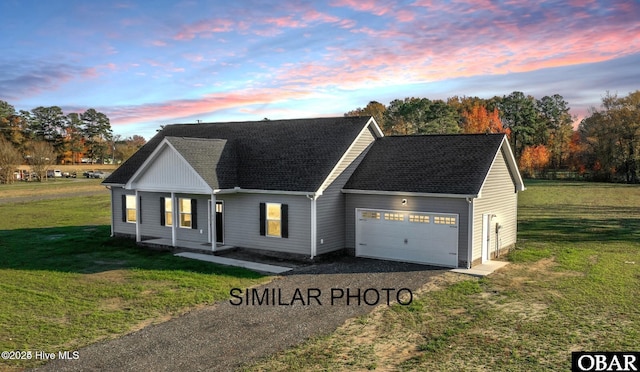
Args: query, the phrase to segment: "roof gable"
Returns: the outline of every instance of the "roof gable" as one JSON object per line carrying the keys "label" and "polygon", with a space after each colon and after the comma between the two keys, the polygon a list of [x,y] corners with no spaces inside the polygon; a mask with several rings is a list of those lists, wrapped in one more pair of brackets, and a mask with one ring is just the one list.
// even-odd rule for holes
{"label": "roof gable", "polygon": [[504,134],[473,134],[471,135],[432,135],[410,136],[393,136],[377,139],[344,188],[348,190],[362,190],[474,196],[479,194],[491,166],[504,142]]}
{"label": "roof gable", "polygon": [[148,191],[165,191],[169,190],[182,192],[211,193],[212,191],[210,187],[204,179],[198,174],[184,157],[173,147],[169,141],[165,139],[156,149],[153,154],[149,157],[149,161],[145,162],[131,178],[127,185],[130,188],[138,189]]}
{"label": "roof gable", "polygon": [[[231,185],[245,189],[316,192],[365,126],[370,124],[371,117],[335,117],[326,118],[220,123],[182,124],[168,125],[106,179],[103,183],[125,185],[145,162],[165,137],[182,138],[187,142],[171,139],[181,150],[185,158],[208,183],[214,182],[211,172],[203,160],[209,154],[201,148],[193,148],[194,143],[191,139],[213,139],[226,140],[223,151],[219,154],[221,159],[227,156],[218,166],[223,166],[225,170],[215,173],[218,182],[226,188]],[[234,180],[230,170],[231,164],[236,171]],[[219,179],[224,173],[224,180]]]}

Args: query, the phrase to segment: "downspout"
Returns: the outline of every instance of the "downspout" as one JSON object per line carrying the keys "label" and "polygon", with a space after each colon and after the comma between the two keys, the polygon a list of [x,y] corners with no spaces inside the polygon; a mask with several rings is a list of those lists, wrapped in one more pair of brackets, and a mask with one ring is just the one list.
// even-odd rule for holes
{"label": "downspout", "polygon": [[175,198],[175,193],[171,191],[172,212],[172,246],[175,247],[177,246],[176,231],[177,221],[178,223],[176,216],[177,207],[177,202]]}
{"label": "downspout", "polygon": [[474,206],[473,204],[474,198],[468,197],[467,196],[466,200],[469,206],[468,213],[469,214],[468,219],[468,246],[467,250],[468,254],[467,261],[467,269],[470,269],[471,267],[473,255],[473,241],[474,231],[473,227],[474,217]]}
{"label": "downspout", "polygon": [[136,241],[138,244],[141,240],[140,229],[140,220],[141,212],[140,214],[141,206],[142,205],[138,205],[140,200],[139,195],[138,189],[136,189],[135,192],[135,199],[137,208],[136,209],[136,222],[135,227],[136,237]]}
{"label": "downspout", "polygon": [[211,234],[211,248],[212,252],[215,252],[217,238],[216,223],[216,219],[217,215],[216,210],[216,198],[214,193],[211,193],[211,197],[210,214],[209,218],[210,222],[210,227],[209,227]]}
{"label": "downspout", "polygon": [[115,221],[114,216],[115,209],[114,208],[114,199],[113,190],[111,186],[105,186],[110,192],[111,196],[110,200],[111,216],[111,226],[110,237],[114,238],[114,225]]}
{"label": "downspout", "polygon": [[317,222],[316,218],[317,194],[307,195],[306,196],[311,202],[311,237],[310,258],[313,259],[317,254]]}

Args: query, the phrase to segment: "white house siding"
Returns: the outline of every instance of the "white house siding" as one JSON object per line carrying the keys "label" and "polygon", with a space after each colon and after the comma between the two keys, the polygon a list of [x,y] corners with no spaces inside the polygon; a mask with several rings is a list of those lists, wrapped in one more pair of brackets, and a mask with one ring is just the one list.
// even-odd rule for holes
{"label": "white house siding", "polygon": [[[225,244],[239,247],[268,250],[278,252],[310,255],[311,220],[310,216],[311,210],[311,201],[304,195],[271,194],[261,193],[252,194],[247,193],[239,193],[235,194],[221,194],[217,196],[217,200],[224,200],[224,236]],[[279,203],[288,205],[288,238],[269,237],[260,235],[260,222],[259,205],[263,203]]]}
{"label": "white house siding", "polygon": [[[350,193],[345,195],[346,199],[345,218],[346,248],[355,249],[355,226],[356,222],[355,209],[358,208],[423,212],[449,213],[459,215],[458,222],[459,226],[458,247],[459,267],[465,267],[467,263],[469,223],[469,205],[465,198],[447,198],[412,196],[378,195],[358,194]],[[407,200],[406,205],[402,206],[402,198]]]}
{"label": "white house siding", "polygon": [[480,193],[481,197],[474,200],[473,237],[473,255],[472,261],[480,260],[482,252],[482,222],[483,214],[495,214],[496,218],[492,219],[490,226],[491,232],[490,251],[492,255],[495,253],[496,243],[495,224],[498,223],[502,226],[499,232],[498,242],[500,249],[506,248],[516,243],[517,227],[517,194],[515,188],[515,184],[507,166],[504,153],[501,149],[490,170]]}
{"label": "white house siding", "polygon": [[136,231],[135,227],[135,223],[128,223],[122,221],[122,210],[124,206],[122,204],[122,195],[128,194],[133,196],[136,192],[132,190],[125,190],[121,187],[113,186],[111,191],[112,195],[113,228],[114,234],[119,235],[129,235],[135,237]]}
{"label": "white house siding", "polygon": [[161,150],[159,155],[137,179],[132,184],[132,188],[153,191],[163,192],[167,190],[178,190],[188,192],[197,192],[201,190],[204,192],[210,188],[206,184],[186,161],[174,150],[168,146]]}
{"label": "white house siding", "polygon": [[368,148],[375,139],[370,129],[363,132],[361,136],[357,138],[353,146],[339,165],[330,179],[331,182],[329,186],[317,200],[316,211],[316,219],[317,233],[316,246],[317,254],[321,254],[345,248],[345,236],[344,209],[345,205],[344,200],[344,196],[341,191],[344,186],[364,157]]}

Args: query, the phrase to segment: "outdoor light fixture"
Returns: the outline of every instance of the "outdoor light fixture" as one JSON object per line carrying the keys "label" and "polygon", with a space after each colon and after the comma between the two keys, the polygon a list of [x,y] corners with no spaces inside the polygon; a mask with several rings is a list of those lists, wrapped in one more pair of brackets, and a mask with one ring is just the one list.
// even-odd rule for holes
{"label": "outdoor light fixture", "polygon": [[402,199],[402,205],[405,206],[407,205],[407,199]]}

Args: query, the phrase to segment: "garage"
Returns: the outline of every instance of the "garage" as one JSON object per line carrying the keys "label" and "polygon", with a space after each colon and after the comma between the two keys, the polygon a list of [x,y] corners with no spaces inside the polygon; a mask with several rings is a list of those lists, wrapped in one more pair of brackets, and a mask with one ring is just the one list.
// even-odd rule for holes
{"label": "garage", "polygon": [[458,267],[458,239],[459,217],[455,214],[369,209],[356,208],[356,256],[436,265],[439,266]]}

